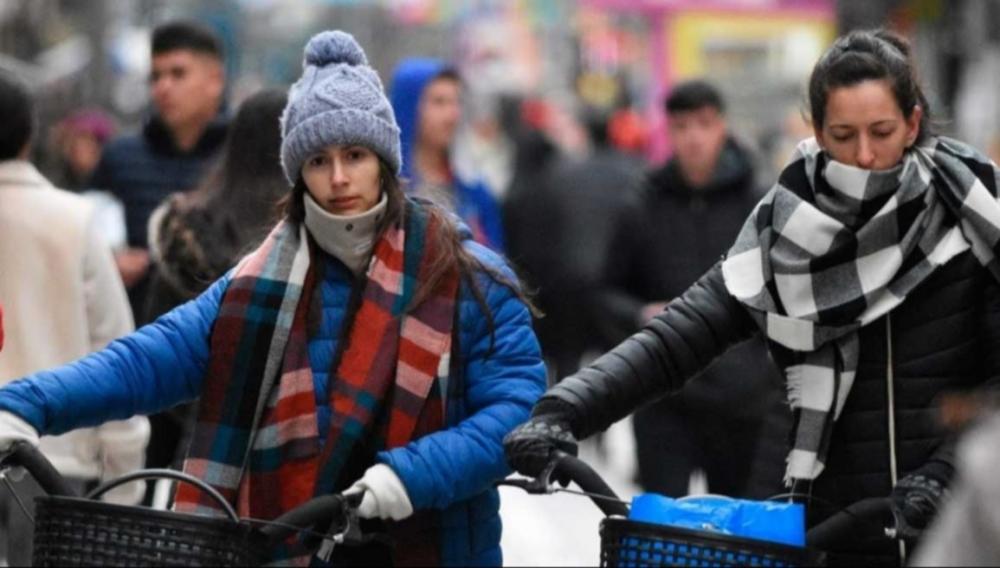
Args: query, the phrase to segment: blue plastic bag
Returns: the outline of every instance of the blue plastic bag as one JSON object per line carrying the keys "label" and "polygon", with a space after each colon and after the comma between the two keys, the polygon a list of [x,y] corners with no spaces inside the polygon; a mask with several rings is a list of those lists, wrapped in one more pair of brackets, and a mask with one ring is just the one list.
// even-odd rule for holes
{"label": "blue plastic bag", "polygon": [[744,500],[712,495],[696,496],[674,499],[656,494],[643,494],[633,498],[629,516],[630,520],[681,527],[696,530],[705,530],[728,535],[761,540],[799,547],[805,547],[805,527],[804,506],[796,503]]}

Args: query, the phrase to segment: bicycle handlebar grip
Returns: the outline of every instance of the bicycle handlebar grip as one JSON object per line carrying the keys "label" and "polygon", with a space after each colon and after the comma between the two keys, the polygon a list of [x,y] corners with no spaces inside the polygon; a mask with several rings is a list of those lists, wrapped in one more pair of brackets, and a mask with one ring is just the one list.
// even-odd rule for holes
{"label": "bicycle handlebar grip", "polygon": [[265,525],[259,529],[271,544],[278,543],[302,529],[307,529],[319,524],[329,525],[335,517],[346,514],[354,499],[339,495],[325,495],[315,498],[280,516],[272,522],[290,526],[278,526],[274,524]]}
{"label": "bicycle handlebar grip", "polygon": [[[875,497],[861,500],[834,514],[808,531],[807,536],[808,547],[825,550],[853,536],[858,529],[859,520],[873,521],[880,517],[887,517],[890,513],[888,497]],[[882,522],[880,528],[884,530],[887,526]]]}
{"label": "bicycle handlebar grip", "polygon": [[557,460],[553,473],[556,477],[560,474],[564,475],[574,482],[585,492],[615,500],[613,501],[592,497],[593,502],[608,516],[617,515],[628,516],[628,507],[620,501],[616,493],[595,470],[586,463],[571,455],[560,452],[557,456]]}
{"label": "bicycle handlebar grip", "polygon": [[10,452],[9,463],[25,468],[45,491],[50,495],[55,496],[77,497],[78,495],[64,478],[54,467],[48,459],[32,443],[21,441],[12,445]]}

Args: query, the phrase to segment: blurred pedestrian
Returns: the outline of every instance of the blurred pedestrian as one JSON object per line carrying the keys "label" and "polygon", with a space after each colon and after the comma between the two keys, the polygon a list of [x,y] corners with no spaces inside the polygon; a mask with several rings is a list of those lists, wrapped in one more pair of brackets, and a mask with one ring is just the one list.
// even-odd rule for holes
{"label": "blurred pedestrian", "polygon": [[218,161],[194,190],[172,194],[151,216],[149,240],[152,261],[155,268],[146,307],[146,320],[151,321],[182,303],[196,297],[234,265],[240,257],[260,243],[278,219],[278,202],[288,194],[290,189],[282,171],[280,158],[281,136],[279,120],[287,100],[286,92],[276,89],[265,89],[249,97],[242,103],[229,128],[229,134]]}
{"label": "blurred pedestrian", "polygon": [[[139,134],[116,139],[107,146],[91,182],[92,187],[109,191],[124,204],[128,247],[116,252],[116,261],[129,294],[130,303],[139,325],[145,323],[147,295],[151,281],[148,235],[148,222],[153,210],[173,192],[191,190],[202,177],[222,146],[226,134],[227,120],[223,111],[224,76],[221,44],[213,33],[199,24],[181,21],[162,24],[153,31],[151,43],[152,63],[150,90],[155,111]],[[176,426],[170,416],[151,416],[152,435],[147,462],[150,467],[164,467],[170,464],[174,455]]]}
{"label": "blurred pedestrian", "polygon": [[[721,94],[709,82],[693,80],[676,85],[664,100],[674,154],[666,164],[647,173],[638,201],[628,203],[631,208],[617,219],[605,273],[604,289],[599,296],[600,318],[595,321],[613,346],[644,326],[723,255],[762,193],[757,189],[752,155],[730,135]],[[780,379],[767,355],[762,339],[755,339],[728,352],[683,389],[636,412],[633,423],[640,485],[646,490],[676,497],[687,495],[691,473],[700,468],[706,475],[710,492],[742,497],[754,492],[748,486],[763,417],[780,399]],[[760,498],[780,492],[781,454],[785,436],[780,431],[767,441],[778,446],[778,463],[770,469],[772,490],[755,491]],[[742,378],[733,385],[731,376]]]}
{"label": "blurred pedestrian", "polygon": [[[291,87],[282,121],[281,164],[291,189],[285,215],[263,244],[201,294],[106,349],[74,364],[40,373],[0,390],[0,424],[14,422],[43,432],[163,409],[200,396],[198,420],[184,469],[217,489],[243,517],[272,519],[316,496],[348,491],[362,493],[360,530],[388,532],[395,546],[378,539],[358,548],[338,546],[332,550],[334,565],[501,565],[499,499],[494,483],[509,472],[503,458],[501,438],[523,419],[544,387],[544,371],[526,303],[502,257],[473,241],[447,210],[403,195],[398,174],[401,163],[399,131],[377,75],[353,36],[336,31],[319,33],[306,45],[303,77]],[[177,510],[219,513],[219,504],[187,485],[178,488]],[[303,544],[295,540],[278,549],[274,561],[310,562]],[[0,427],[0,451],[22,436],[18,430]]]}
{"label": "blurred pedestrian", "polygon": [[115,134],[116,128],[112,117],[99,108],[87,108],[72,112],[56,124],[50,137],[58,163],[55,169],[55,183],[58,187],[78,193],[90,202],[94,209],[95,225],[99,227],[103,238],[116,254],[127,249],[127,238],[124,209],[120,200],[109,192],[90,187],[90,182],[103,153],[103,149]]}
{"label": "blurred pedestrian", "polygon": [[590,151],[586,156],[559,159],[553,148],[548,164],[541,161],[549,152],[530,140],[519,143],[520,165],[517,177],[522,185],[512,188],[504,208],[511,258],[524,270],[530,281],[538,290],[539,309],[546,315],[535,324],[545,354],[550,360],[554,377],[565,377],[578,369],[585,351],[606,348],[595,331],[598,312],[594,310],[593,296],[604,278],[605,264],[614,230],[635,193],[641,170],[641,163],[610,146],[608,123],[610,113],[594,108],[586,108],[581,119],[587,128]]}
{"label": "blurred pedestrian", "polygon": [[627,154],[637,156],[643,155],[647,148],[649,136],[649,130],[643,117],[636,109],[629,107],[625,107],[615,110],[609,120],[608,127],[608,137],[613,147]]}
{"label": "blurred pedestrian", "polygon": [[[545,315],[533,323],[550,369],[549,376],[553,376],[553,347],[546,331],[549,320],[547,294],[553,288],[547,277],[551,275],[558,251],[547,238],[558,232],[558,220],[551,216],[547,191],[552,167],[559,158],[559,150],[543,130],[544,124],[531,124],[523,112],[516,120],[517,127],[511,128],[512,145],[515,149],[512,176],[502,207],[502,217],[508,256],[517,267],[527,283],[536,294],[535,299],[540,311]],[[526,109],[534,107],[535,101],[525,101],[521,106]]]}
{"label": "blurred pedestrian", "polygon": [[[5,306],[6,345],[0,356],[0,385],[48,367],[64,364],[105,347],[108,342],[134,329],[126,294],[109,249],[94,224],[93,209],[83,198],[53,187],[27,159],[35,129],[33,103],[25,87],[12,76],[0,72],[0,115],[5,119],[0,131],[0,298]],[[77,488],[141,468],[149,432],[148,421],[142,416],[52,437],[33,438],[59,471]],[[4,506],[2,522],[7,565],[29,565],[31,560],[33,525],[5,491],[0,496]],[[142,496],[142,484],[130,484],[107,494],[106,500],[122,503],[136,503]],[[14,482],[23,501],[31,505],[41,489],[29,478]],[[30,427],[22,420],[11,418],[2,424],[30,433]]]}
{"label": "blurred pedestrian", "polygon": [[[194,191],[173,193],[151,216],[149,240],[153,271],[145,308],[145,320],[151,321],[181,304],[196,297],[237,263],[239,258],[257,246],[278,219],[278,202],[290,192],[279,162],[281,140],[279,120],[288,98],[282,90],[263,90],[244,101],[230,126],[227,142],[218,161]],[[179,467],[193,427],[193,405],[183,405],[152,417],[156,426],[156,447],[150,449],[150,461]]]}
{"label": "blurred pedestrian", "polygon": [[102,155],[104,146],[110,141],[116,130],[113,119],[105,112],[96,108],[76,110],[57,123],[53,130],[52,140],[59,163],[60,176],[57,180],[61,189],[78,192],[90,189],[89,184]]}
{"label": "blurred pedestrian", "polygon": [[503,231],[498,203],[482,181],[461,179],[455,171],[451,159],[451,147],[462,117],[462,83],[456,70],[439,60],[427,58],[406,58],[397,65],[392,79],[390,97],[396,118],[400,126],[403,152],[402,178],[408,182],[408,192],[438,200],[453,208],[458,215],[470,228],[476,241],[498,251],[504,251]]}
{"label": "blurred pedestrian", "polygon": [[[810,527],[850,503],[870,497],[887,498],[900,538],[911,545],[935,516],[954,471],[954,438],[937,423],[936,399],[942,392],[980,387],[995,390],[1000,369],[993,354],[1000,339],[1000,210],[997,167],[975,149],[953,139],[934,136],[928,127],[929,106],[915,77],[908,44],[897,35],[881,31],[855,31],[837,39],[815,65],[808,86],[814,137],[802,142],[778,181],[751,214],[728,254],[641,330],[587,368],[557,384],[535,407],[532,419],[509,436],[505,444],[512,463],[523,473],[536,473],[557,446],[573,452],[577,439],[603,429],[645,403],[679,389],[737,342],[756,335],[766,335],[773,358],[783,371],[794,422],[785,475],[792,490],[806,500]],[[899,543],[888,541],[880,527],[869,534],[861,530],[831,549],[830,562],[854,565],[898,564],[905,561]],[[744,378],[741,372],[727,377],[735,389]]]}
{"label": "blurred pedestrian", "polygon": [[128,247],[116,253],[116,261],[128,291],[133,311],[141,325],[146,292],[149,284],[148,221],[153,210],[172,192],[191,190],[204,174],[207,166],[220,149],[225,137],[227,121],[222,109],[225,83],[221,42],[211,31],[197,23],[180,21],[162,24],[153,31],[151,42],[152,62],[150,93],[155,111],[139,134],[124,136],[108,144],[89,184],[92,188],[109,191],[123,203],[125,211]]}

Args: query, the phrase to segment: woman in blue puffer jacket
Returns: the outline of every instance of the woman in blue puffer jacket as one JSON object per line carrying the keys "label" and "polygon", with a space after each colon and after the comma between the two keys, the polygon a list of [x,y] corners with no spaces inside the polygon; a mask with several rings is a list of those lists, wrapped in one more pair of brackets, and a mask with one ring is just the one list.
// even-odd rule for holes
{"label": "woman in blue puffer jacket", "polygon": [[[212,484],[246,517],[273,518],[317,495],[350,490],[365,492],[360,508],[366,530],[387,530],[396,546],[336,547],[334,563],[500,565],[499,499],[493,483],[508,473],[500,443],[504,435],[522,421],[544,388],[544,371],[527,304],[517,289],[515,277],[500,257],[468,239],[468,231],[436,205],[406,198],[399,185],[399,130],[379,80],[352,36],[338,31],[320,33],[306,45],[303,77],[292,87],[282,121],[282,166],[293,189],[286,203],[286,215],[260,247],[201,295],[98,353],[61,368],[42,372],[0,389],[0,450],[14,442],[156,411],[199,398],[198,420],[183,470]],[[213,514],[216,506],[184,485],[175,497],[177,510]],[[300,544],[287,544],[274,559],[310,561]]]}

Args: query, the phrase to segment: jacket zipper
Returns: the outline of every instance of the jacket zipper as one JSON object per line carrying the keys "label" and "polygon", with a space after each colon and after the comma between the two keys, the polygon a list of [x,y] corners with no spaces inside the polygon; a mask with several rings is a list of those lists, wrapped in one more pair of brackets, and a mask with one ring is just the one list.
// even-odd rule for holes
{"label": "jacket zipper", "polygon": [[[887,358],[886,375],[888,410],[888,423],[890,458],[890,474],[892,488],[896,486],[898,479],[895,423],[894,384],[894,364],[891,319],[891,314],[886,314],[887,342]],[[906,547],[904,541],[898,540],[898,545],[901,565],[906,565]]]}

